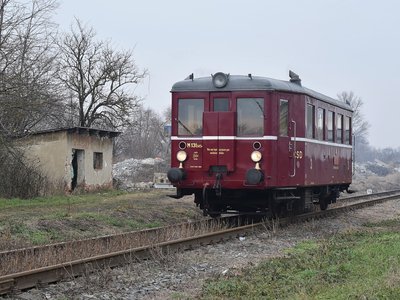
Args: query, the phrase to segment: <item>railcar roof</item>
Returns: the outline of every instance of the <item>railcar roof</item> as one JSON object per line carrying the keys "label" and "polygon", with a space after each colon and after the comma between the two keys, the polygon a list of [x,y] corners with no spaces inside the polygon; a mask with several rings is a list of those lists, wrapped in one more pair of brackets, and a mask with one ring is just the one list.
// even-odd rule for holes
{"label": "railcar roof", "polygon": [[229,75],[229,79],[227,85],[222,88],[217,88],[213,85],[212,76],[184,80],[176,83],[172,86],[171,92],[185,92],[200,91],[219,92],[260,90],[279,91],[305,94],[309,96],[348,110],[352,110],[350,105],[310,89],[304,87],[299,84],[293,82],[257,76],[233,75]]}

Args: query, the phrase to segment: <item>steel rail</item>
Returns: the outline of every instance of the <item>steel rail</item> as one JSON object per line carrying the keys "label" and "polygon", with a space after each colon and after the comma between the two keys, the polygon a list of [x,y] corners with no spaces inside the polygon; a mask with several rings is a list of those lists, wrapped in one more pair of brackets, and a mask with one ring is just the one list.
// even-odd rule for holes
{"label": "steel rail", "polygon": [[[78,248],[83,244],[101,243],[105,245],[109,245],[113,243],[113,240],[123,239],[128,240],[132,240],[137,239],[139,235],[154,236],[160,235],[160,227],[156,228],[148,229],[124,233],[109,235],[86,239],[73,241],[56,243],[44,245],[6,251],[0,251],[0,259],[6,255],[21,255],[31,252],[37,257],[38,253],[50,251],[57,251],[58,253],[64,249],[69,248]],[[392,191],[383,192],[366,195],[360,195],[343,198],[337,203],[352,202],[363,199],[391,195],[396,193],[400,193],[400,190],[394,190]],[[201,220],[199,221],[189,222],[193,228],[207,227],[206,223],[210,224],[215,220]],[[161,228],[165,231],[176,231],[183,226],[187,226],[188,223],[182,223],[163,227]],[[219,219],[221,223],[232,223],[236,216],[230,216]],[[4,274],[0,274],[0,276]]]}
{"label": "steel rail", "polygon": [[372,198],[377,197],[394,195],[398,193],[400,193],[400,189],[395,189],[397,190],[393,190],[375,193],[367,194],[362,194],[348,197],[340,198],[338,203],[343,202],[355,201],[359,200]]}
{"label": "steel rail", "polygon": [[[229,239],[260,229],[267,229],[269,224],[263,222],[219,230],[215,232],[204,233],[196,236],[155,243],[149,245],[122,250],[109,253],[71,261],[7,275],[0,277],[0,294],[10,293],[14,290],[21,290],[31,288],[43,284],[55,282],[65,279],[69,279],[107,267],[111,268],[135,261],[150,258],[160,251],[164,252],[173,251],[185,250],[202,245],[214,243]],[[303,222],[308,220],[315,219],[365,207],[391,200],[398,199],[400,194],[397,192],[382,193],[378,198],[363,202],[359,202],[323,211],[319,211],[276,220],[276,225],[283,226],[297,222]],[[369,197],[373,195],[366,195]]]}

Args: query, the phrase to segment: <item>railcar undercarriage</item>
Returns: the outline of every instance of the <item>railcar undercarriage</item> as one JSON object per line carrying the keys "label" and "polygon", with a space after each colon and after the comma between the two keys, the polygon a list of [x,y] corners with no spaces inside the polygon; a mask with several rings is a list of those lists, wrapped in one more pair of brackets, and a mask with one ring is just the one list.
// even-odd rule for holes
{"label": "railcar undercarriage", "polygon": [[341,192],[348,191],[349,183],[342,185],[323,186],[313,187],[298,187],[276,188],[261,190],[237,189],[231,190],[205,186],[202,190],[198,189],[177,189],[177,194],[174,198],[179,198],[185,195],[189,195],[194,194],[194,201],[198,207],[203,210],[205,216],[217,217],[224,213],[251,214],[258,214],[276,217],[281,217],[309,212],[314,210],[317,204],[321,210],[326,210],[331,203],[335,203],[339,197]]}

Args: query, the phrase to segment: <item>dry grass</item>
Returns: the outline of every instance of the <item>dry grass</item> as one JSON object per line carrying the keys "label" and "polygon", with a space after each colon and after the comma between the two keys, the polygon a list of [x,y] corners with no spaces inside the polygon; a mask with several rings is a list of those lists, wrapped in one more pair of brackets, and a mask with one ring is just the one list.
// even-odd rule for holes
{"label": "dry grass", "polygon": [[107,236],[100,239],[92,239],[79,241],[75,241],[47,246],[24,249],[11,252],[0,252],[0,275],[5,275],[11,273],[15,273],[77,260],[84,258],[97,256],[109,253],[148,246],[154,246],[151,251],[151,254],[161,260],[165,260],[171,254],[156,246],[160,243],[196,236],[226,228],[226,224],[213,222],[202,222],[200,223],[186,223],[150,230],[145,230],[112,236]]}

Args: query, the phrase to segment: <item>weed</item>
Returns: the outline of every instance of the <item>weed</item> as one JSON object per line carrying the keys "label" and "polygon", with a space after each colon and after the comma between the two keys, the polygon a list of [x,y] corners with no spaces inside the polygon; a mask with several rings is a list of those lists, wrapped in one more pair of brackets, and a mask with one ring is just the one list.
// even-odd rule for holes
{"label": "weed", "polygon": [[34,231],[36,232],[32,232],[29,237],[32,243],[32,244],[37,245],[44,244],[48,243],[50,239],[49,240],[49,235],[44,232],[38,231]]}
{"label": "weed", "polygon": [[208,281],[203,288],[203,297],[208,298],[257,299],[379,299],[397,299],[400,294],[399,275],[400,271],[400,233],[392,229],[398,225],[398,221],[380,222],[379,227],[385,226],[386,232],[355,232],[337,235],[325,240],[302,242],[292,249],[286,251],[286,256],[266,261],[252,269],[247,269],[238,276],[219,277]]}

